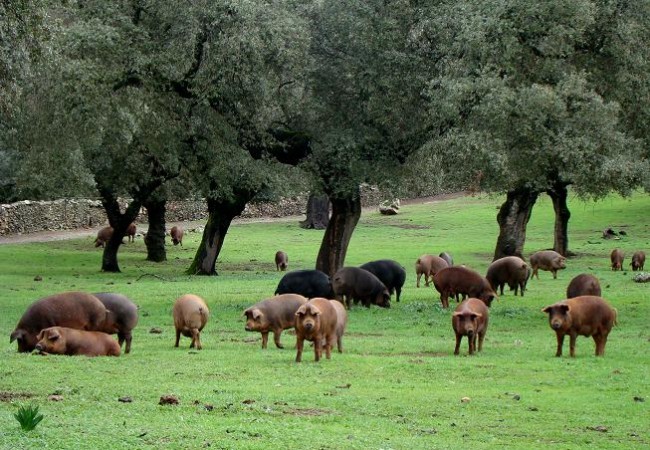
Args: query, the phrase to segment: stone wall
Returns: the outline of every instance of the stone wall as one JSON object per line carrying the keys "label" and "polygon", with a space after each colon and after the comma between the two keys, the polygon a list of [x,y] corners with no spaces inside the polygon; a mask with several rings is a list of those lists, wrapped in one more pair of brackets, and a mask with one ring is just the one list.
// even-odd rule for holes
{"label": "stone wall", "polygon": [[[78,199],[62,199],[53,201],[24,201],[0,205],[0,235],[6,235],[58,230],[86,228],[95,228],[109,223],[100,200]],[[240,217],[245,218],[270,217],[281,217],[305,214],[308,194],[302,194],[294,197],[283,198],[276,202],[261,202],[249,203]],[[205,200],[186,200],[167,202],[166,222],[177,222],[202,220],[207,218],[207,206]],[[380,191],[376,187],[364,186],[362,190],[362,203],[364,207],[377,206],[382,200]],[[147,223],[147,212],[143,207],[136,222]],[[126,207],[126,201],[121,201],[122,209]]]}

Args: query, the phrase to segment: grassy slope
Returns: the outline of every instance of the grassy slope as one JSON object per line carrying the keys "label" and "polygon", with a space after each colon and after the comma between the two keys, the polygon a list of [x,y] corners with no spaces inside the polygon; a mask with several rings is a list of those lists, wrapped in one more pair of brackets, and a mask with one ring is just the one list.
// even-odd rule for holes
{"label": "grassy slope", "polygon": [[[524,298],[507,293],[494,304],[483,353],[469,358],[464,340],[460,357],[454,357],[450,312],[442,310],[434,288],[415,288],[414,261],[422,253],[452,252],[456,263],[464,263],[484,273],[490,261],[497,233],[495,214],[501,198],[468,198],[404,207],[398,217],[383,217],[374,212],[365,213],[354,235],[346,261],[350,266],[381,258],[397,259],[408,271],[402,302],[388,310],[355,308],[351,312],[344,354],[334,353],[331,361],[314,362],[311,352],[296,365],[293,336],[284,332],[285,349],[261,351],[259,334],[245,333],[240,312],[250,304],[272,294],[281,274],[274,271],[273,254],[280,247],[289,253],[290,269],[312,267],[323,232],[301,230],[292,222],[242,224],[232,227],[219,262],[220,277],[209,278],[183,276],[201,236],[190,233],[183,248],[169,248],[169,262],[159,265],[145,263],[142,239],[120,251],[121,274],[99,273],[100,257],[90,238],[52,243],[0,246],[0,336],[8,336],[28,304],[45,295],[64,290],[115,291],[127,294],[139,304],[141,313],[131,354],[117,358],[42,357],[19,354],[5,340],[0,363],[0,448],[197,448],[209,445],[213,448],[456,448],[461,446],[527,448],[556,444],[563,448],[638,448],[650,444],[648,402],[634,402],[635,395],[649,400],[650,284],[633,284],[630,273],[610,272],[608,254],[615,245],[625,249],[628,258],[636,248],[650,253],[649,196],[640,194],[627,201],[614,197],[592,205],[571,199],[570,246],[578,254],[555,281],[547,271],[531,282]],[[582,271],[600,276],[605,296],[619,311],[619,326],[611,333],[605,358],[595,358],[593,340],[579,337],[576,358],[554,358],[555,338],[540,308],[562,298],[569,280]],[[189,339],[181,340],[182,349],[174,349],[171,306],[175,298],[188,291],[205,297],[213,314],[202,337],[204,351],[188,351]],[[527,254],[552,245],[552,206],[546,197],[539,200],[528,228]],[[37,402],[46,418],[36,430],[23,434],[12,416],[20,402]],[[606,226],[627,230],[629,236],[620,241],[603,241],[599,235]],[[158,406],[159,396],[170,393],[180,397],[180,406]],[[46,400],[54,392],[63,395],[61,403]],[[120,396],[132,396],[133,403],[118,403]],[[163,334],[149,334],[151,327],[162,327]],[[32,281],[35,275],[44,276],[41,282]]]}

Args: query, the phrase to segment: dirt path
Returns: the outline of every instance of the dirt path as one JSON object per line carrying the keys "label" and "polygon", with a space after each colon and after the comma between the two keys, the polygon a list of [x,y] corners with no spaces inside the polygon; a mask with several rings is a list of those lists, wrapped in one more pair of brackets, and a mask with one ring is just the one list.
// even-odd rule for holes
{"label": "dirt path", "polygon": [[[69,230],[45,231],[23,234],[0,236],[0,245],[5,244],[13,244],[39,242],[45,242],[90,237],[95,237],[97,233],[103,226],[93,228],[88,228]],[[401,204],[406,205],[432,203],[457,198],[468,194],[464,192],[442,194],[434,196],[403,200]],[[276,222],[283,221],[300,221],[304,219],[304,215],[297,215],[274,218],[270,217],[250,218],[238,218],[233,220],[233,224],[244,223]],[[205,220],[200,221],[180,222],[171,222],[166,224],[168,229],[175,225],[181,225],[186,230],[197,229],[202,229],[205,224]],[[141,237],[147,232],[148,228],[147,224],[137,224],[137,235]],[[376,207],[363,208],[364,212],[376,210]]]}

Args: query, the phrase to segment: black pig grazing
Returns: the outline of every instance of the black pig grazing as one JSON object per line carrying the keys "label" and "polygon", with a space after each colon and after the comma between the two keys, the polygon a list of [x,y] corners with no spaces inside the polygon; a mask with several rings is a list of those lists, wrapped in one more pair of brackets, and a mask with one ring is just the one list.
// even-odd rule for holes
{"label": "black pig grazing", "polygon": [[385,286],[388,290],[391,296],[396,291],[396,302],[400,301],[401,290],[405,282],[406,276],[406,271],[400,264],[393,260],[378,260],[366,263],[360,266],[360,268],[368,271],[376,276]]}
{"label": "black pig grazing", "polygon": [[291,293],[297,294],[307,298],[312,298],[319,297],[333,299],[334,295],[330,281],[330,277],[322,271],[316,270],[294,270],[285,274],[280,281],[275,291],[275,295]]}
{"label": "black pig grazing", "polygon": [[387,289],[381,281],[373,274],[363,269],[355,267],[344,267],[335,273],[332,280],[332,285],[337,299],[345,300],[345,304],[348,309],[351,307],[351,300],[360,301],[364,306],[368,307],[372,304],[386,308],[390,308],[390,295]]}

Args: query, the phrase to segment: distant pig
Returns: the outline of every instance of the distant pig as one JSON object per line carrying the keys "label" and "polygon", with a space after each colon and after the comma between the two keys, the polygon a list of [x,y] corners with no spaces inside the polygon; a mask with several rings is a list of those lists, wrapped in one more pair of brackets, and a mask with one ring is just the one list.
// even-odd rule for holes
{"label": "distant pig", "polygon": [[427,254],[421,256],[416,260],[415,269],[417,278],[416,283],[416,287],[420,288],[420,280],[422,275],[424,275],[425,286],[429,286],[431,280],[436,273],[445,268],[450,267],[446,260],[442,258]]}
{"label": "distant pig", "polygon": [[386,308],[390,308],[390,295],[387,289],[381,281],[373,274],[363,269],[355,267],[345,267],[338,270],[334,275],[332,279],[332,286],[337,299],[343,300],[348,310],[351,306],[352,300],[356,302],[361,302],[364,306],[368,307],[372,304]]}
{"label": "distant pig", "polygon": [[275,262],[277,271],[284,271],[287,269],[288,263],[288,256],[286,252],[282,251],[277,251],[275,255]]}
{"label": "distant pig", "polygon": [[393,260],[386,259],[382,260],[371,261],[360,266],[360,268],[366,270],[376,276],[385,286],[388,290],[391,296],[396,291],[396,302],[400,301],[401,290],[405,282],[406,276],[406,271],[399,263]]}
{"label": "distant pig", "polygon": [[530,256],[530,264],[533,270],[532,277],[530,278],[537,276],[537,279],[539,279],[538,269],[552,272],[554,280],[557,278],[557,271],[566,268],[565,262],[567,258],[552,250],[546,250],[544,251],[539,251]]}
{"label": "distant pig", "polygon": [[508,256],[496,260],[489,265],[487,272],[486,277],[494,290],[500,289],[500,294],[503,295],[504,284],[508,284],[510,290],[514,290],[514,295],[516,295],[519,288],[523,298],[530,272],[530,269],[527,263],[517,256]]}
{"label": "distant pig", "polygon": [[176,338],[175,347],[179,347],[180,335],[192,338],[190,348],[196,347],[197,350],[201,350],[200,333],[207,323],[209,316],[209,310],[204,300],[198,296],[191,294],[185,294],[176,300],[173,307],[173,316],[176,333]]}
{"label": "distant pig", "polygon": [[633,254],[631,264],[633,272],[638,270],[643,271],[644,269],[644,265],[646,257],[645,253],[642,251],[638,251]]}
{"label": "distant pig", "polygon": [[337,320],[335,332],[336,339],[338,352],[341,353],[343,352],[342,338],[346,328],[348,319],[348,315],[344,305],[336,300],[331,300],[331,305],[336,309]]}
{"label": "distant pig", "polygon": [[182,246],[182,243],[184,232],[183,228],[180,226],[173,226],[171,229],[170,234],[172,241],[175,246],[179,244]]}
{"label": "distant pig", "polygon": [[336,308],[330,300],[322,298],[314,298],[303,305],[296,311],[296,322],[295,327],[297,340],[296,345],[297,351],[296,358],[296,362],[301,362],[304,345],[304,340],[312,341],[314,345],[315,361],[319,361],[322,356],[322,348],[324,345],[327,359],[331,359],[331,349],[333,344],[336,340],[337,315]]}
{"label": "distant pig", "polygon": [[455,296],[460,294],[482,300],[489,307],[492,301],[496,299],[497,295],[486,278],[474,271],[464,267],[457,266],[446,268],[438,272],[433,278],[434,285],[436,289],[441,295],[442,308],[449,308],[449,296]]}
{"label": "distant pig", "polygon": [[276,289],[275,294],[279,294],[292,293],[301,295],[307,298],[323,297],[324,298],[334,298],[334,292],[333,292],[329,276],[320,270],[294,270],[285,274],[280,281]]}
{"label": "distant pig", "polygon": [[[80,292],[66,292],[42,298],[31,304],[22,316],[10,337],[10,343],[16,340],[19,352],[31,352],[35,347],[38,341],[37,337],[41,330],[55,326],[60,326],[91,331],[104,329],[105,323],[112,321],[111,314],[97,298],[91,294]],[[110,331],[116,333],[116,329]]]}
{"label": "distant pig", "polygon": [[137,229],[135,223],[131,223],[127,228],[126,233],[128,242],[134,242],[135,237]]}
{"label": "distant pig", "polygon": [[109,241],[112,236],[114,231],[112,227],[108,226],[99,230],[95,241],[95,247],[105,247],[106,243]]}
{"label": "distant pig", "polygon": [[111,313],[111,320],[102,327],[99,331],[111,334],[117,332],[120,348],[125,341],[125,353],[130,353],[132,337],[132,331],[138,323],[138,307],[127,297],[123,295],[115,293],[95,293],[94,296],[98,298]]}
{"label": "distant pig", "polygon": [[567,288],[567,298],[572,298],[586,295],[597,296],[601,296],[601,289],[599,281],[595,276],[588,274],[580,274],[572,279]]}
{"label": "distant pig", "polygon": [[92,357],[97,356],[120,356],[120,345],[108,334],[102,332],[77,330],[71,328],[54,326],[41,330],[38,336],[38,342],[35,347],[38,351],[49,354],[70,355],[68,356],[80,355]]}
{"label": "distant pig", "polygon": [[274,341],[277,348],[284,348],[280,342],[280,338],[282,331],[295,326],[296,312],[300,306],[308,301],[305,297],[295,294],[283,294],[261,301],[246,309],[243,314],[247,319],[245,327],[245,331],[257,331],[262,333],[262,348],[266,350],[268,341],[268,335],[271,330],[274,336]]}
{"label": "distant pig", "polygon": [[622,270],[623,263],[624,257],[624,252],[618,248],[613,250],[612,251],[610,255],[611,265],[613,271],[617,271]]}
{"label": "distant pig", "polygon": [[608,335],[616,322],[617,311],[599,296],[581,296],[573,298],[567,299],[543,308],[542,312],[549,314],[549,323],[552,329],[556,331],[557,343],[556,356],[561,356],[564,337],[567,333],[570,337],[570,356],[575,357],[575,346],[577,335],[592,336],[596,345],[595,356],[603,356]]}
{"label": "distant pig", "polygon": [[452,326],[454,330],[456,338],[456,342],[454,354],[458,356],[461,341],[463,336],[467,336],[469,347],[469,354],[472,355],[476,349],[477,335],[478,337],[478,351],[482,350],[483,341],[488,328],[489,316],[489,311],[487,306],[482,300],[474,298],[468,298],[459,304],[456,308],[452,316]]}

